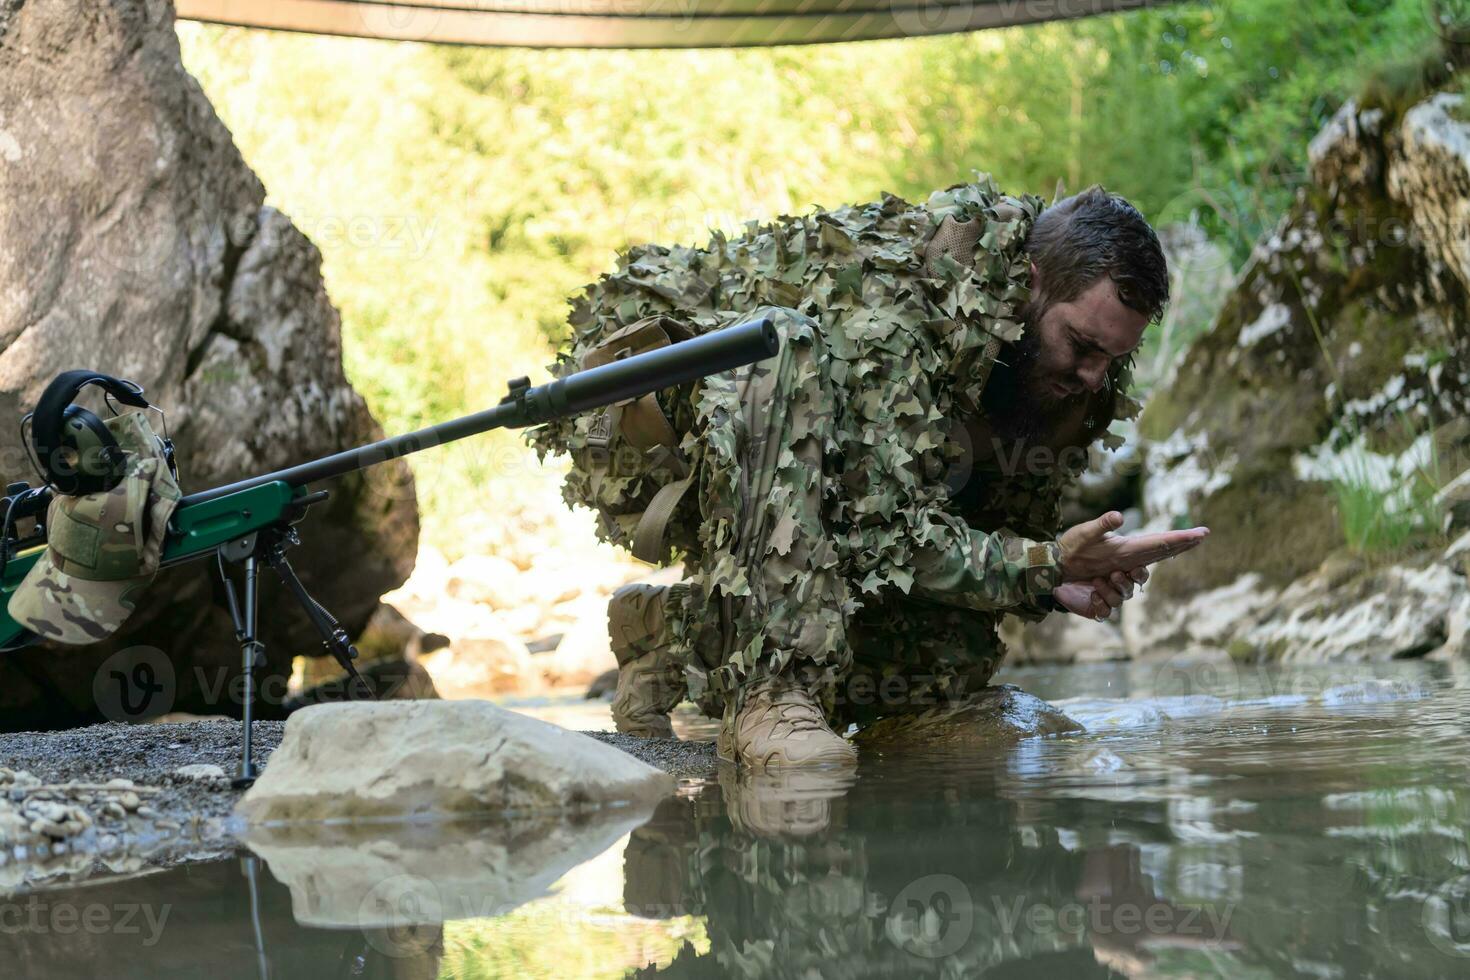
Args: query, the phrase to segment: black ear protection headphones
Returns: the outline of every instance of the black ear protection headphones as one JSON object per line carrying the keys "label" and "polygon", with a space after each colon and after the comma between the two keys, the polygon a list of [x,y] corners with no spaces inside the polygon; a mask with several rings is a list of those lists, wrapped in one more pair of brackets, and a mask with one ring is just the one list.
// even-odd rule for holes
{"label": "black ear protection headphones", "polygon": [[[22,419],[22,439],[26,422],[31,422],[31,441],[36,457],[32,461],[43,481],[57,492],[66,495],[83,495],[112,489],[125,475],[126,454],[104,422],[93,412],[72,403],[84,386],[95,385],[124,404],[137,408],[158,410],[144,398],[142,386],[86,369],[62,372],[47,385],[34,411]],[[175,474],[172,441],[164,435],[163,449],[170,468]]]}

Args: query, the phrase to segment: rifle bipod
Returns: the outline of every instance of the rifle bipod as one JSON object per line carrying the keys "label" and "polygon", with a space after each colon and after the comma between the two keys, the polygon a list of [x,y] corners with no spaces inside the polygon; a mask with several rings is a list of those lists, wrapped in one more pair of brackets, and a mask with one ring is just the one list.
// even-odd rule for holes
{"label": "rifle bipod", "polygon": [[[261,561],[272,567],[304,610],[322,637],[325,649],[349,675],[348,691],[350,696],[355,686],[375,699],[376,693],[353,665],[358,653],[341,624],[307,592],[285,555],[285,548],[301,543],[294,527],[282,524],[268,526],[217,548],[217,568],[225,593],[236,636],[241,645],[243,674],[242,755],[240,769],[232,784],[236,788],[248,788],[259,775],[253,759],[253,729],[255,692],[254,671],[265,665],[264,644],[257,639],[258,611],[258,573]],[[224,560],[244,564],[245,573],[243,609],[237,598],[234,585],[224,568]]]}

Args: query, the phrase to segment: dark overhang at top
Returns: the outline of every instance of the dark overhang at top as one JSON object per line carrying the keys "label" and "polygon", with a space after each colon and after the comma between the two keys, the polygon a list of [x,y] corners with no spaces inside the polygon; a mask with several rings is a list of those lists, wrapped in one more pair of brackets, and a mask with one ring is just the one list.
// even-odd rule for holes
{"label": "dark overhang at top", "polygon": [[175,0],[180,18],[260,28],[387,39],[495,46],[594,48],[671,48],[765,46],[894,38],[970,31],[1119,12],[1176,2],[1172,0],[857,0],[394,0]]}

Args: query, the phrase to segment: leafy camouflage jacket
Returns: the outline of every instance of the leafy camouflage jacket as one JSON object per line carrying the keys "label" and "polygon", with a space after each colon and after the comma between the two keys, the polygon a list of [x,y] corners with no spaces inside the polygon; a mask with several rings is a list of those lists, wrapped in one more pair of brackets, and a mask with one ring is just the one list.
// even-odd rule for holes
{"label": "leafy camouflage jacket", "polygon": [[[982,495],[988,528],[969,526],[951,500],[957,471],[976,465],[954,437],[957,420],[975,407],[1001,343],[1021,337],[1020,308],[1029,295],[1029,263],[1022,246],[1044,203],[1036,195],[1003,196],[985,174],[935,193],[918,206],[886,193],[876,202],[747,225],[745,234],[731,239],[717,231],[705,247],[638,245],[619,256],[618,271],[604,275],[573,301],[571,343],[551,369],[558,377],[574,371],[583,355],[613,330],[654,314],[667,314],[698,334],[730,324],[761,305],[783,307],[815,320],[828,356],[821,360],[838,397],[825,456],[837,478],[823,515],[838,566],[860,595],[899,592],[975,609],[1010,609],[1033,619],[1045,613],[1049,591],[1059,582],[1057,545],[1061,491],[1081,468],[1060,466],[1045,474],[1007,475],[979,466],[971,477],[988,479]],[[539,452],[571,453],[574,463],[563,490],[568,503],[587,505],[598,514],[600,537],[625,546],[654,495],[717,451],[720,437],[700,414],[701,382],[662,392],[660,402],[682,440],[677,453],[619,453],[606,462],[589,460],[588,444],[596,416],[556,421],[529,435]],[[700,514],[692,493],[683,500],[669,525],[666,543],[677,553],[701,550]],[[957,222],[980,221],[972,254],[932,254],[931,241],[950,216]],[[1137,405],[1125,395],[1116,401],[1116,417],[1135,415]],[[1124,363],[1111,379],[1120,395],[1127,390],[1129,367]]]}

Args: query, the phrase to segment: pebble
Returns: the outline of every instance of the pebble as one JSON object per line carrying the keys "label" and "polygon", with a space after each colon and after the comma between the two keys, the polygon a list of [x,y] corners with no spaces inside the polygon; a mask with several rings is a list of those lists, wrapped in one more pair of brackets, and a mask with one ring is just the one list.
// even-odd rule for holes
{"label": "pebble", "polygon": [[226,776],[222,767],[218,765],[205,763],[183,765],[174,770],[175,775],[188,779],[199,780],[222,779]]}
{"label": "pebble", "polygon": [[34,817],[54,822],[59,822],[67,819],[71,808],[59,803],[44,801],[31,801],[26,808]]}
{"label": "pebble", "polygon": [[42,818],[38,818],[32,821],[29,828],[32,833],[51,838],[62,838],[69,836],[69,832],[64,825],[55,821]]}

